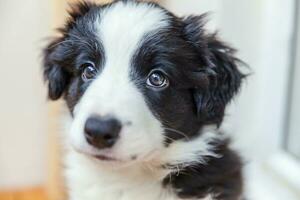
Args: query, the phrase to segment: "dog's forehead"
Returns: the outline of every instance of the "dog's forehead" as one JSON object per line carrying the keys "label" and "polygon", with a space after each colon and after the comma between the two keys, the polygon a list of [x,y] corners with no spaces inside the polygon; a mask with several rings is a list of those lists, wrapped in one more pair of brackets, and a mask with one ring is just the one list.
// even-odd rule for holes
{"label": "dog's forehead", "polygon": [[129,61],[129,60],[137,50],[147,34],[154,33],[168,26],[169,22],[168,23],[169,18],[166,12],[161,8],[151,4],[131,2],[124,2],[120,1],[104,9],[100,14],[98,18],[94,23],[94,25],[98,39],[103,45],[106,59],[107,62],[113,61],[114,62],[118,61],[123,63],[114,63],[115,64],[120,64],[124,65],[130,63],[124,63]]}

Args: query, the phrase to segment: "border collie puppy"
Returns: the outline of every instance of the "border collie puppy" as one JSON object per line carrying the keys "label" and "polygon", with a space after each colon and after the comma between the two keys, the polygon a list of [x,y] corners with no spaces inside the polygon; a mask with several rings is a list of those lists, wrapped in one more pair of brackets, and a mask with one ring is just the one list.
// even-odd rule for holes
{"label": "border collie puppy", "polygon": [[66,25],[60,29],[61,35],[53,40],[44,51],[44,75],[48,85],[50,99],[55,100],[63,97],[71,114],[71,120],[66,139],[69,149],[66,159],[66,175],[70,200],[238,200],[242,198],[242,162],[238,155],[228,147],[230,141],[217,130],[223,120],[225,107],[238,91],[244,75],[238,69],[239,60],[234,56],[234,50],[219,40],[215,34],[210,34],[204,29],[205,15],[180,18],[154,3],[141,2],[130,0],[120,0],[110,4],[102,5],[81,3],[73,7]]}

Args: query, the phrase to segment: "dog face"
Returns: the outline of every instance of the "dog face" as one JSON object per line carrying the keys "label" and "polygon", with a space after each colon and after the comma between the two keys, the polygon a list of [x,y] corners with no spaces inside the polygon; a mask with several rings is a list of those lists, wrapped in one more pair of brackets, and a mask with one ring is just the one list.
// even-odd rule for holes
{"label": "dog face", "polygon": [[207,125],[219,125],[223,118],[225,106],[232,98],[237,91],[243,76],[238,70],[236,65],[238,61],[233,55],[234,51],[218,40],[214,34],[207,34],[203,27],[204,16],[193,16],[185,18],[178,18],[156,4],[131,1],[119,1],[103,6],[83,3],[74,7],[67,25],[61,30],[62,36],[52,41],[44,51],[44,74],[49,86],[49,98],[55,100],[63,96],[72,115],[72,121],[68,139],[73,147],[78,151],[105,161],[117,161],[144,160],[156,152],[162,154],[175,143],[188,143],[201,135],[201,129]]}

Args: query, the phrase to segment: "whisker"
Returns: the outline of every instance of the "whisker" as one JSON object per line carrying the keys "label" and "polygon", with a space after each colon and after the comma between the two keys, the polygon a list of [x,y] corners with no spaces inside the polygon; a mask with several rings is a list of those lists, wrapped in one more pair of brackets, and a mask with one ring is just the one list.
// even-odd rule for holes
{"label": "whisker", "polygon": [[186,134],[181,131],[177,130],[172,128],[164,127],[165,129],[176,133],[183,136],[188,140],[190,139]]}
{"label": "whisker", "polygon": [[63,41],[62,41],[58,43],[54,44],[56,45],[50,45],[52,46],[48,47],[48,49],[52,49],[62,44],[72,42],[72,40],[65,40]]}
{"label": "whisker", "polygon": [[68,35],[75,38],[80,42],[87,45],[88,46],[92,49],[94,48],[91,44],[85,41],[84,38],[81,37],[73,34],[72,33],[68,33]]}
{"label": "whisker", "polygon": [[62,45],[60,44],[70,43],[77,42],[88,45],[91,47],[89,44],[81,40],[75,40],[70,39],[66,40],[59,42],[54,45],[51,46],[47,49],[51,49],[56,47],[57,46]]}
{"label": "whisker", "polygon": [[89,48],[93,49],[97,48],[97,44],[95,45],[94,43],[92,44],[96,46],[92,46],[89,42],[86,41],[82,38],[73,34],[68,33],[68,35],[75,38],[76,39],[70,39],[70,38],[66,40],[64,40],[53,45],[48,48],[48,49],[52,49],[56,47],[57,46],[62,45],[60,44],[71,43],[76,42],[87,45]]}
{"label": "whisker", "polygon": [[164,137],[169,140],[173,142],[177,141],[176,140],[172,138],[165,135]]}

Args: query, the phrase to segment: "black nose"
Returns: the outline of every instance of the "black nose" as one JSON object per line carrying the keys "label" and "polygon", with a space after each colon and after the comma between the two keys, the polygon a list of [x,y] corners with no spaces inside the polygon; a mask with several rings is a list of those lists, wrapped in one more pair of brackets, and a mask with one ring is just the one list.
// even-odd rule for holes
{"label": "black nose", "polygon": [[85,124],[84,130],[85,132],[85,137],[88,143],[95,147],[100,149],[112,147],[116,142],[119,136],[120,131],[122,127],[121,123],[116,119],[109,117],[91,116],[93,117],[88,118]]}

